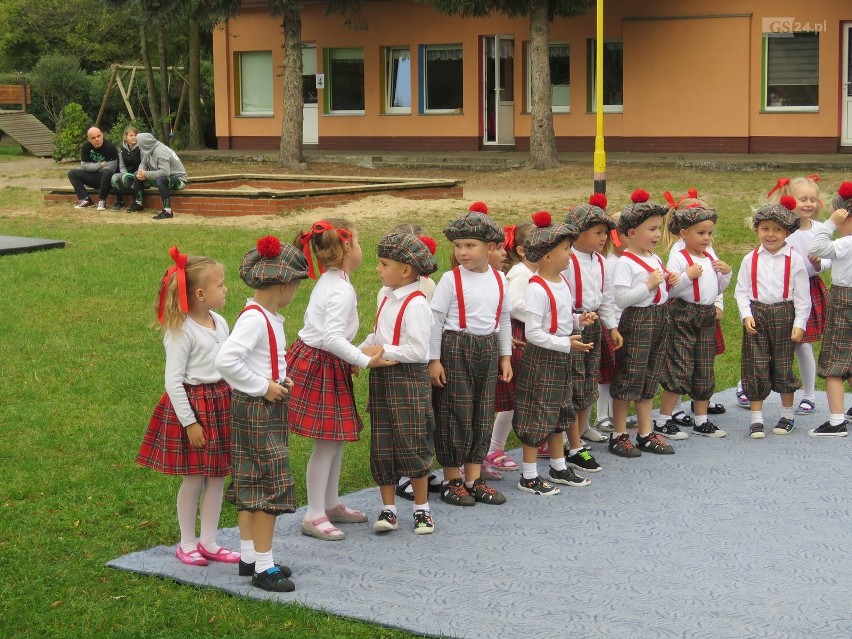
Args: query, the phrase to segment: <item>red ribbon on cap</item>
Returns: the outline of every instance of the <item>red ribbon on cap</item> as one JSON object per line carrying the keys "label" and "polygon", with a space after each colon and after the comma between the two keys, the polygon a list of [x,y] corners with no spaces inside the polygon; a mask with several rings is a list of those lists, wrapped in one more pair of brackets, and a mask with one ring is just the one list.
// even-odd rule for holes
{"label": "red ribbon on cap", "polygon": [[[312,279],[316,280],[316,272],[314,268],[312,253],[310,247],[310,243],[314,235],[321,234],[329,230],[335,230],[339,237],[344,244],[351,240],[352,234],[349,230],[335,227],[325,220],[320,220],[312,225],[311,230],[300,235],[299,239],[301,244],[304,256],[308,264],[308,276]],[[318,269],[320,274],[325,272],[323,265],[317,260]]]}
{"label": "red ribbon on cap", "polygon": [[610,236],[613,243],[616,248],[621,247],[622,244],[619,237],[618,232],[615,228],[610,231]]}
{"label": "red ribbon on cap", "polygon": [[165,303],[168,285],[173,275],[177,276],[178,295],[180,310],[184,313],[189,313],[189,308],[187,290],[185,267],[188,259],[186,254],[181,254],[175,245],[169,248],[169,253],[176,265],[169,268],[163,278],[159,295],[157,319],[161,325],[164,321],[164,315]]}

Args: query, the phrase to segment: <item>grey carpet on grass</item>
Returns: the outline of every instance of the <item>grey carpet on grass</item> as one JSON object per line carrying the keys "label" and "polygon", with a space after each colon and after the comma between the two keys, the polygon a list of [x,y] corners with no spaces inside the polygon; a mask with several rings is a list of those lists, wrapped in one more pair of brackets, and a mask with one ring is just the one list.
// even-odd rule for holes
{"label": "grey carpet on grass", "polygon": [[[347,495],[346,503],[370,513],[369,524],[342,525],[348,536],[344,542],[318,541],[300,534],[298,525],[305,511],[280,518],[274,548],[276,559],[292,567],[296,592],[276,595],[251,587],[233,565],[213,564],[206,568],[184,566],[174,556],[175,546],[161,546],[119,557],[107,566],[220,589],[239,596],[290,602],[419,634],[455,637],[578,637],[635,638],[852,637],[850,528],[852,472],[849,438],[811,438],[806,432],[828,418],[825,394],[818,393],[816,415],[796,418],[797,429],[789,436],[773,436],[771,429],[780,414],[777,395],[766,403],[767,439],[751,440],[746,436],[749,412],[736,406],[733,389],[715,395],[729,410],[713,421],[729,432],[725,439],[691,438],[675,443],[676,455],[620,459],[595,444],[594,452],[604,469],[587,488],[563,488],[560,496],[542,497],[517,491],[517,472],[494,484],[509,497],[505,506],[451,507],[432,496],[436,533],[418,537],[411,532],[411,502],[399,500],[400,530],[379,536],[370,529],[381,503],[376,487]],[[219,544],[238,549],[238,530],[229,528],[220,532]],[[547,462],[540,460],[539,471],[546,474]]]}

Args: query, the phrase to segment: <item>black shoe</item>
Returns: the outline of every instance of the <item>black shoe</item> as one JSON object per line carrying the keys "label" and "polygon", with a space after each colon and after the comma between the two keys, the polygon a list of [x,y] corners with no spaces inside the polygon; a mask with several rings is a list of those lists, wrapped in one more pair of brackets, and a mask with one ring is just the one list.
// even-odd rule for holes
{"label": "black shoe", "polygon": [[[726,413],[726,407],[720,403],[709,402],[708,407],[708,414],[713,415],[723,414]],[[691,401],[691,410],[694,415],[695,411],[694,401]]]}
{"label": "black shoe", "polygon": [[557,470],[550,466],[549,473],[549,478],[552,482],[573,487],[583,487],[591,484],[590,480],[581,477],[575,474],[571,468],[567,467],[563,470]]}
{"label": "black shoe", "polygon": [[473,486],[469,490],[470,494],[476,502],[494,505],[500,505],[505,503],[506,499],[503,494],[487,485],[484,479],[480,477],[473,482]]}
{"label": "black shoe", "polygon": [[624,433],[620,435],[616,435],[616,433],[612,433],[609,440],[608,447],[609,452],[621,457],[632,458],[641,456],[641,451],[634,447],[628,434]]}
{"label": "black shoe", "polygon": [[785,435],[790,434],[794,430],[795,426],[794,420],[788,418],[782,417],[773,429],[773,433],[777,435]]}
{"label": "black shoe", "polygon": [[407,480],[406,482],[397,485],[395,489],[395,494],[399,497],[403,498],[410,501],[414,501],[414,496],[413,491],[406,491],[411,485],[411,481]]}
{"label": "black shoe", "polygon": [[720,438],[725,437],[727,433],[708,420],[704,424],[693,426],[693,433],[699,435],[716,438]]}
{"label": "black shoe", "polygon": [[112,211],[119,211],[123,209],[124,208],[124,204],[122,200],[118,200],[111,208]]}
{"label": "black shoe", "polygon": [[688,436],[686,432],[681,431],[677,423],[674,419],[668,419],[662,426],[658,426],[656,421],[654,421],[653,430],[669,439],[678,440],[686,439]]}
{"label": "black shoe", "polygon": [[152,218],[156,220],[169,219],[173,218],[173,214],[172,212],[165,209],[164,208],[161,212],[154,216]]}
{"label": "black shoe", "polygon": [[760,439],[765,438],[764,425],[763,423],[751,423],[750,428],[749,434],[750,438],[755,439]]}
{"label": "black shoe", "polygon": [[[255,571],[255,562],[247,563],[240,560],[238,571],[239,576],[253,576]],[[275,567],[280,570],[285,578],[288,578],[292,576],[292,572],[290,568],[284,565],[275,564]]]}
{"label": "black shoe", "polygon": [[442,501],[453,505],[464,506],[474,506],[476,501],[472,495],[468,492],[463,480],[460,478],[449,481],[443,485],[440,497]]}
{"label": "black shoe", "polygon": [[414,512],[414,533],[420,535],[434,533],[434,524],[430,511],[420,509]]}
{"label": "black shoe", "polygon": [[667,444],[665,439],[656,432],[652,432],[647,436],[636,435],[637,446],[640,450],[650,452],[656,454],[674,454],[675,451],[671,445]]}
{"label": "black shoe", "polygon": [[387,532],[397,530],[398,526],[396,513],[388,509],[383,509],[380,513],[377,519],[373,526],[373,530],[378,533],[381,532]]}
{"label": "black shoe", "polygon": [[527,479],[521,476],[518,483],[519,490],[531,493],[537,495],[546,496],[559,495],[560,489],[550,482],[545,480],[540,475],[532,479]]}
{"label": "black shoe", "polygon": [[140,212],[144,210],[144,207],[140,204],[136,202],[133,202],[129,208],[128,206],[128,212]]}
{"label": "black shoe", "polygon": [[850,417],[852,417],[852,407],[850,407],[846,412],[845,414]]}
{"label": "black shoe", "polygon": [[848,433],[847,427],[849,422],[845,421],[841,424],[834,426],[828,421],[818,427],[809,431],[809,435],[816,437],[846,437]]}
{"label": "black shoe", "polygon": [[274,592],[291,592],[295,590],[295,586],[293,582],[288,579],[280,569],[274,567],[261,573],[254,573],[252,580],[252,585],[261,589]]}
{"label": "black shoe", "polygon": [[685,428],[690,428],[694,427],[695,423],[693,418],[681,410],[675,412],[672,416],[672,420],[678,427]]}
{"label": "black shoe", "polygon": [[429,475],[428,482],[428,493],[440,494],[442,491],[442,482],[433,483],[433,479],[434,480],[438,479],[436,475],[432,474],[433,475]]}
{"label": "black shoe", "polygon": [[588,449],[583,448],[580,451],[573,455],[569,455],[567,450],[565,455],[567,464],[572,468],[586,472],[600,472],[602,468]]}

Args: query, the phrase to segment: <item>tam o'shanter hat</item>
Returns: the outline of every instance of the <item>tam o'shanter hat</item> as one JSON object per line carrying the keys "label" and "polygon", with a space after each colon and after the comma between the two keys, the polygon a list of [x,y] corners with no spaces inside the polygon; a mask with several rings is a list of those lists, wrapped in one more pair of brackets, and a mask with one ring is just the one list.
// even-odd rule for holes
{"label": "tam o'shanter hat", "polygon": [[462,239],[476,239],[487,243],[492,242],[500,244],[505,240],[503,230],[488,214],[488,209],[484,202],[474,202],[465,215],[454,220],[444,229],[444,235],[451,241]]}
{"label": "tam o'shanter hat", "polygon": [[800,220],[798,215],[794,213],[797,203],[794,197],[788,196],[782,196],[779,203],[773,204],[768,204],[761,207],[755,212],[752,219],[754,228],[757,228],[762,221],[771,221],[776,223],[790,233],[798,229],[800,225]]}
{"label": "tam o'shanter hat", "polygon": [[389,233],[378,242],[377,253],[379,257],[409,265],[422,275],[429,275],[437,271],[437,264],[429,243],[434,247],[435,243],[433,239],[428,237],[420,237],[407,233]]}
{"label": "tam o'shanter hat", "polygon": [[716,222],[718,217],[715,209],[696,203],[694,203],[684,208],[670,211],[667,223],[668,229],[672,234],[678,234],[682,230],[690,227],[701,222],[708,221]]}
{"label": "tam o'shanter hat", "polygon": [[526,258],[532,262],[537,262],[541,259],[561,242],[568,238],[572,237],[573,229],[567,224],[558,222],[554,224],[550,212],[540,211],[531,216],[536,226],[529,232],[523,245]]}
{"label": "tam o'shanter hat", "polygon": [[589,203],[577,206],[571,209],[567,215],[565,222],[571,229],[573,240],[584,231],[600,224],[606,225],[609,232],[616,227],[615,221],[606,213],[607,199],[605,195],[596,193],[589,197]]}
{"label": "tam o'shanter hat", "polygon": [[617,223],[617,227],[618,231],[626,235],[628,230],[638,227],[648,219],[653,216],[666,216],[668,209],[665,205],[649,201],[650,197],[649,193],[642,189],[636,189],[631,195],[632,204],[623,209]]}
{"label": "tam o'shanter hat", "polygon": [[852,182],[844,181],[840,186],[832,201],[832,206],[833,210],[837,210],[841,208],[852,214]]}
{"label": "tam o'shanter hat", "polygon": [[283,284],[296,280],[308,278],[308,265],[303,255],[294,247],[288,244],[282,244],[278,238],[273,236],[266,236],[258,240],[256,247],[247,252],[240,267],[240,276],[247,285],[254,289],[260,289],[279,284]]}

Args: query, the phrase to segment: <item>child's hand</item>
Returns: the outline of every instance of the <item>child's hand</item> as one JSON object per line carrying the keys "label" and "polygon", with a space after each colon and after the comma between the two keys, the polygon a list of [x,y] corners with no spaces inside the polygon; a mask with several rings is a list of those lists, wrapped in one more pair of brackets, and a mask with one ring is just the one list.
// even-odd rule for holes
{"label": "child's hand", "polygon": [[717,321],[721,321],[721,320],[723,316],[723,309],[716,307],[715,310],[715,316]]}
{"label": "child's hand", "polygon": [[383,359],[382,356],[384,352],[384,348],[381,346],[379,351],[372,355],[367,367],[371,369],[374,368],[387,367],[396,365],[399,362]]}
{"label": "child's hand", "polygon": [[812,255],[808,255],[807,257],[810,263],[816,272],[820,272],[822,267],[822,262],[820,258]]}
{"label": "child's hand", "polygon": [[498,363],[499,372],[498,379],[503,382],[510,382],[513,376],[513,372],[511,364],[511,356],[499,356]]}
{"label": "child's hand", "polygon": [[732,269],[728,264],[721,260],[717,259],[712,261],[712,265],[715,272],[725,275],[730,273]]}
{"label": "child's hand", "polygon": [[841,208],[834,211],[831,215],[829,219],[838,227],[850,216],[849,212],[845,209]]}
{"label": "child's hand", "polygon": [[292,378],[286,377],[282,383],[287,393],[291,391],[294,386],[294,382],[293,382]]}
{"label": "child's hand", "polygon": [[582,352],[588,352],[594,349],[594,343],[583,343],[581,335],[577,334],[573,334],[570,336],[571,346],[571,350],[576,350]]}
{"label": "child's hand", "polygon": [[791,334],[791,341],[798,343],[801,342],[804,336],[804,330],[800,328],[793,328]]}
{"label": "child's hand", "polygon": [[371,357],[377,353],[383,353],[383,346],[374,345],[372,346],[366,346],[360,349],[363,353]]}
{"label": "child's hand", "polygon": [[512,338],[512,347],[521,349],[525,348],[526,342]]}
{"label": "child's hand", "polygon": [[284,386],[271,380],[268,383],[267,393],[263,396],[267,401],[274,402],[282,400],[289,390]]}
{"label": "child's hand", "polygon": [[446,381],[446,377],[445,372],[440,360],[431,360],[428,366],[428,372],[430,379],[432,385],[441,388],[445,387]]}
{"label": "child's hand", "polygon": [[593,324],[597,321],[598,317],[597,313],[593,312],[583,312],[580,317],[580,322],[582,326],[589,326]]}
{"label": "child's hand", "polygon": [[610,330],[610,335],[614,346],[614,350],[619,350],[623,346],[624,342],[623,337],[617,327]]}
{"label": "child's hand", "polygon": [[671,271],[666,278],[666,281],[669,287],[673,287],[677,285],[680,280],[680,276],[677,272]]}
{"label": "child's hand", "polygon": [[696,279],[702,275],[703,271],[703,267],[699,264],[693,264],[686,269],[686,275],[691,281]]}
{"label": "child's hand", "polygon": [[663,283],[665,279],[662,271],[656,270],[651,273],[646,281],[646,284],[649,291],[652,291]]}
{"label": "child's hand", "polygon": [[757,332],[754,317],[750,316],[743,319],[743,323],[746,333],[750,335],[755,335]]}
{"label": "child's hand", "polygon": [[206,445],[206,440],[203,428],[198,422],[196,422],[186,427],[185,431],[192,447],[198,449],[203,449]]}

